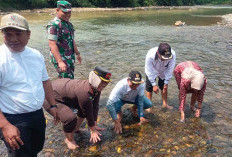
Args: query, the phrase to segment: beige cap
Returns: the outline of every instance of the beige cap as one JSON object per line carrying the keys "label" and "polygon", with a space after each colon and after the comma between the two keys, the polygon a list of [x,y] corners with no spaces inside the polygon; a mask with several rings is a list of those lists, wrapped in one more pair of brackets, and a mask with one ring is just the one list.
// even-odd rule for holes
{"label": "beige cap", "polygon": [[27,20],[22,16],[16,13],[11,13],[13,14],[8,14],[3,16],[1,20],[1,25],[0,29],[9,28],[14,28],[22,30],[29,30],[29,26]]}

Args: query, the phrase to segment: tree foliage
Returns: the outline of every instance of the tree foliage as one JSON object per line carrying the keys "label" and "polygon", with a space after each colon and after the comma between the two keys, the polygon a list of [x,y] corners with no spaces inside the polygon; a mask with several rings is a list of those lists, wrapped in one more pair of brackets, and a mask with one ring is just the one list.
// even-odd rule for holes
{"label": "tree foliage", "polygon": [[[66,0],[72,3],[73,8],[74,7],[135,7],[160,5],[161,6],[173,6],[192,5],[213,4],[226,4],[224,3],[231,4],[231,0]],[[4,0],[0,0],[0,9],[30,9],[37,8],[52,7],[56,7],[56,4],[57,0],[7,0],[9,1]]]}

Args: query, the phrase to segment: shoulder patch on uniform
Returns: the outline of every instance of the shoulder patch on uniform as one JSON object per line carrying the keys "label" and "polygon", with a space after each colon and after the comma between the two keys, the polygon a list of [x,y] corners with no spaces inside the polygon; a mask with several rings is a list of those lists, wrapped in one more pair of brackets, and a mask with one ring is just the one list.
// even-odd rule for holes
{"label": "shoulder patch on uniform", "polygon": [[61,20],[59,19],[57,19],[57,21],[56,19],[54,23],[58,25],[59,24]]}

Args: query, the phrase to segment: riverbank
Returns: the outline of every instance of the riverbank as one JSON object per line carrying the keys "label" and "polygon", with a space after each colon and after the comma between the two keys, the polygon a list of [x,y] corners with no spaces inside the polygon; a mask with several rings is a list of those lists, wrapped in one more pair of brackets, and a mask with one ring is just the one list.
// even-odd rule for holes
{"label": "riverbank", "polygon": [[[130,8],[132,7],[124,8],[72,8],[72,12],[99,12],[116,11],[131,11],[140,10],[163,9],[171,9],[169,10],[178,9],[185,9],[194,10],[202,8],[206,8],[215,7],[215,6],[205,5],[203,6],[195,5],[197,6],[158,6],[140,7],[136,7]],[[41,9],[23,10],[13,10],[9,12],[10,11],[1,11],[0,9],[0,15],[4,15],[12,12],[23,13],[38,13],[38,14],[42,13],[55,14],[55,8],[45,8]],[[228,26],[228,27],[232,27],[232,14],[222,15],[223,21],[223,23],[221,24]],[[217,7],[219,8],[222,7],[232,7],[230,6],[226,6],[222,5],[224,6],[216,6]]]}
{"label": "riverbank", "polygon": [[[232,7],[229,5],[219,5],[215,6],[211,5],[195,5],[193,6],[157,6],[139,7],[133,7],[119,8],[121,7],[113,8],[97,8],[79,7],[74,7],[72,8],[72,12],[93,12],[110,11],[124,11],[141,10],[158,9],[171,9],[169,10],[176,9],[195,9],[202,8],[219,7],[217,8]],[[10,10],[8,11],[0,10],[0,14],[6,14],[10,12],[28,12],[45,13],[51,13],[55,12],[55,8],[44,8],[40,9],[36,9],[18,10]]]}
{"label": "riverbank", "polygon": [[[108,11],[124,11],[141,10],[158,9],[195,9],[201,7],[199,6],[150,6],[148,7],[133,7],[121,8],[72,8],[72,12],[91,12]],[[0,14],[6,14],[10,12],[28,12],[45,13],[51,13],[55,12],[55,8],[43,8],[41,9],[35,9],[29,10],[31,9],[25,10],[19,10],[5,11],[1,11],[0,9]]]}

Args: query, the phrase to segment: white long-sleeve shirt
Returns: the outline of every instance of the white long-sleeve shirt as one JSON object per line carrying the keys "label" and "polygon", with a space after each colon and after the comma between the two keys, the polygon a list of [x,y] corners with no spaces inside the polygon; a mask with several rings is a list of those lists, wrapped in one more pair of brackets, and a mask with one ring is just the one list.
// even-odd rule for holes
{"label": "white long-sleeve shirt", "polygon": [[164,83],[167,84],[168,84],[169,80],[172,78],[172,74],[175,66],[176,60],[176,56],[175,51],[171,49],[171,52],[173,56],[173,58],[169,60],[166,60],[162,61],[157,55],[158,46],[149,50],[146,56],[145,65],[145,72],[148,77],[149,81],[151,82],[152,86],[155,86],[156,84],[155,80],[158,76],[159,77],[163,80],[165,80]]}

